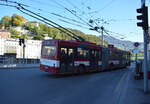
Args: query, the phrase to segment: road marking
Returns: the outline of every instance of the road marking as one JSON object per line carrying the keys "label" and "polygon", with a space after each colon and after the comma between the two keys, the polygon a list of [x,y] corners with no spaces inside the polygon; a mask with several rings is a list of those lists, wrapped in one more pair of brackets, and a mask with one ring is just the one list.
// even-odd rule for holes
{"label": "road marking", "polygon": [[124,73],[124,74],[121,78],[119,82],[116,87],[114,92],[117,92],[119,89],[121,84],[125,77],[126,75],[127,77],[127,73]]}

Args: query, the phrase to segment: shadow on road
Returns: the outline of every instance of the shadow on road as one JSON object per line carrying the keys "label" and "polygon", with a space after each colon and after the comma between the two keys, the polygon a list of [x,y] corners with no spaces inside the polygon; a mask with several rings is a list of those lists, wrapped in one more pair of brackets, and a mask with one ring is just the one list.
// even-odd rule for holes
{"label": "shadow on road", "polygon": [[60,74],[56,75],[48,73],[44,74],[41,75],[41,77],[47,78],[51,78],[55,79],[60,78],[64,78],[77,77],[82,77],[89,76],[95,74],[99,74],[101,72],[90,72],[92,73],[87,73],[73,74]]}
{"label": "shadow on road", "polygon": [[[108,70],[110,71],[106,70],[107,71],[93,72],[84,73],[74,74],[69,74],[71,73],[67,74],[55,74],[57,75],[53,74],[47,73],[41,75],[41,77],[46,78],[51,78],[55,79],[60,78],[65,78],[78,77],[84,77],[94,75],[105,73],[114,72],[118,71],[118,69],[114,69],[116,70]],[[120,70],[124,71],[127,69],[122,69]]]}

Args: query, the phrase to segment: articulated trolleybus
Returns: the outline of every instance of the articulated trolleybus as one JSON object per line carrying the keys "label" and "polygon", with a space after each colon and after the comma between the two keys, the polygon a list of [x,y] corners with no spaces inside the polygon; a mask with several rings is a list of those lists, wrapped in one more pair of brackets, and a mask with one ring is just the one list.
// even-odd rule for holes
{"label": "articulated trolleybus", "polygon": [[117,68],[121,68],[125,67],[130,64],[130,54],[129,52],[120,50],[116,48],[111,45],[108,47],[102,47],[93,43],[85,41],[65,40],[59,40],[56,39],[52,40],[44,40],[42,43],[42,47],[40,63],[40,70],[47,72],[49,72],[55,74],[62,74],[73,73],[71,74],[78,73],[93,72],[116,69]]}

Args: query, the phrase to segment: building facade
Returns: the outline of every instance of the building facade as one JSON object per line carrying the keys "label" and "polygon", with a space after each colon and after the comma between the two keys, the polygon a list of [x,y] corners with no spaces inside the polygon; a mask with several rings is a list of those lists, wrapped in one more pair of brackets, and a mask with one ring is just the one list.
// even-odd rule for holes
{"label": "building facade", "polygon": [[[19,58],[23,58],[23,45],[20,46],[19,43],[19,39],[6,39],[0,38],[0,55],[2,56],[8,54],[6,55],[11,54],[16,54],[16,58],[21,59]],[[25,40],[25,59],[40,59],[41,49],[41,45],[42,41],[36,40]]]}

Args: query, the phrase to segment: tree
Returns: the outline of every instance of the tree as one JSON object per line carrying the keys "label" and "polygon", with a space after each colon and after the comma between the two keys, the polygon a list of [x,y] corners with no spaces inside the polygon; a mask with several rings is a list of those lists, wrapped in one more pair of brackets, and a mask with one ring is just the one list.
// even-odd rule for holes
{"label": "tree", "polygon": [[4,18],[3,16],[0,22],[0,23],[5,29],[9,27],[11,24],[11,17],[7,16],[4,16]]}
{"label": "tree", "polygon": [[21,37],[21,33],[13,29],[10,30],[11,36],[11,38],[20,38]]}
{"label": "tree", "polygon": [[11,20],[13,26],[22,26],[23,23],[27,21],[25,18],[16,14],[13,14],[12,18],[12,22]]}
{"label": "tree", "polygon": [[40,35],[34,35],[33,39],[36,40],[44,40],[44,38]]}

